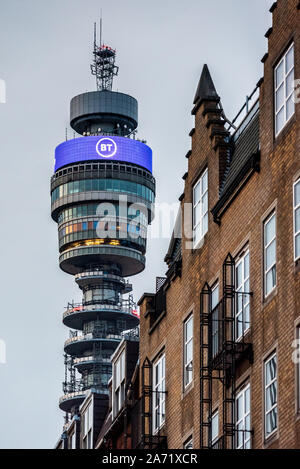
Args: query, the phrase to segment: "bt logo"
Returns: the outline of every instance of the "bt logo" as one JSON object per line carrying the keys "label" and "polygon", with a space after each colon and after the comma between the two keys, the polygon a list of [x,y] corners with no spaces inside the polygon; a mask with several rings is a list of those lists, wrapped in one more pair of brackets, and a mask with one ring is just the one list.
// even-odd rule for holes
{"label": "bt logo", "polygon": [[106,137],[104,137],[99,140],[96,145],[96,150],[99,156],[106,158],[110,158],[114,156],[117,150],[117,146],[115,142],[115,141],[110,138]]}

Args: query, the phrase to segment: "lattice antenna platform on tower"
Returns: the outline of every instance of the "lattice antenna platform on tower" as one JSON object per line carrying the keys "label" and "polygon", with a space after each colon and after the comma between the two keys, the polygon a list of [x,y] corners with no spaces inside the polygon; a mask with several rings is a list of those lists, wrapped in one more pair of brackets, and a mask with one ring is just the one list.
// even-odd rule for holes
{"label": "lattice antenna platform on tower", "polygon": [[114,76],[117,76],[119,68],[115,64],[116,50],[106,45],[102,44],[102,17],[100,23],[100,45],[97,45],[97,32],[96,23],[94,23],[94,41],[93,58],[93,62],[91,65],[91,71],[92,75],[96,76],[96,80],[97,90],[100,91],[107,90],[111,91],[112,89],[113,80]]}

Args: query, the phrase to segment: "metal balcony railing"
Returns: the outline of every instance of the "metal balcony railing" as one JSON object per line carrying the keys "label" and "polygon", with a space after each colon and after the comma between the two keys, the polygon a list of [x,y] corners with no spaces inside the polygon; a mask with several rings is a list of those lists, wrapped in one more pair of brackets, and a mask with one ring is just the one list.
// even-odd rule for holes
{"label": "metal balcony railing", "polygon": [[120,276],[115,274],[109,273],[99,270],[94,270],[92,271],[87,271],[79,273],[75,275],[75,281],[79,281],[84,279],[99,278],[102,280],[114,281],[122,285],[125,289],[130,291],[131,288],[132,290],[132,284],[126,279]]}
{"label": "metal balcony railing", "polygon": [[103,303],[103,301],[98,302],[94,301],[90,304],[84,303],[71,303],[67,306],[66,310],[63,314],[63,318],[64,318],[70,315],[75,314],[79,312],[90,311],[98,311],[99,309],[105,311],[114,311],[118,310],[126,314],[130,314],[138,317],[137,309],[132,305],[128,303],[123,302],[118,304],[113,304]]}
{"label": "metal balcony railing", "polygon": [[257,84],[255,88],[249,96],[246,96],[246,100],[241,108],[231,122],[227,120],[225,128],[228,130],[234,129],[233,136],[234,140],[236,141],[243,131],[247,126],[259,109],[259,87]]}
{"label": "metal balcony railing", "polygon": [[[101,131],[94,132],[88,131],[84,132],[83,136],[85,137],[96,136],[117,136],[121,137],[135,140],[145,144],[148,142],[144,139],[137,138],[137,130],[133,130],[127,134],[123,134],[119,128],[109,131],[105,131],[101,129]],[[82,138],[82,135],[77,133],[75,130],[67,126],[66,131],[66,141],[69,140],[69,135],[73,135],[71,139],[79,138]]]}
{"label": "metal balcony railing", "polygon": [[99,271],[96,270],[92,271],[87,271],[79,273],[75,275],[75,280],[76,280],[88,277],[101,277],[101,279],[110,279],[115,280],[123,284],[128,283],[129,283],[129,281],[120,276],[114,274],[106,273],[103,271],[97,270]]}
{"label": "metal balcony railing", "polygon": [[132,329],[121,332],[121,336],[126,340],[139,340],[140,334],[140,329],[138,325],[137,327]]}
{"label": "metal balcony railing", "polygon": [[75,379],[77,380],[67,382],[63,382],[63,388],[64,396],[75,395],[73,396],[81,395],[85,394],[87,390],[91,389],[91,388],[95,389],[99,392],[103,393],[108,394],[108,386],[96,380],[92,381],[81,379]]}
{"label": "metal balcony railing", "polygon": [[95,339],[103,339],[122,340],[123,336],[119,333],[110,333],[90,332],[86,334],[81,334],[79,335],[76,330],[74,336],[72,332],[72,337],[71,337],[65,341],[65,346],[66,346],[72,343],[76,343],[80,342],[89,341]]}
{"label": "metal balcony railing", "polygon": [[77,379],[76,380],[70,381],[64,381],[63,384],[63,390],[64,394],[79,393],[83,391],[84,389],[83,383],[81,380]]}
{"label": "metal balcony railing", "polygon": [[236,141],[243,132],[248,126],[252,120],[256,115],[259,111],[259,100],[257,100],[253,105],[249,112],[248,112],[246,116],[234,133],[233,136],[234,141]]}
{"label": "metal balcony railing", "polygon": [[89,356],[77,358],[74,358],[74,362],[73,360],[74,365],[76,365],[91,362],[96,361],[100,363],[106,363],[110,364],[111,363],[110,356],[97,355],[95,356]]}
{"label": "metal balcony railing", "polygon": [[[208,350],[208,362],[212,367],[215,361],[221,353],[229,350],[235,348],[236,352],[242,349],[246,344],[246,337],[250,324],[246,319],[246,314],[243,306],[241,311],[239,311],[239,315],[236,314],[235,318],[228,317],[224,316],[224,299],[221,299],[211,312],[208,318],[208,341],[209,345]],[[238,299],[241,295],[242,298],[251,296],[252,292],[234,292],[234,300],[237,305]],[[242,333],[238,333],[241,329]]]}
{"label": "metal balcony railing", "polygon": [[60,397],[59,402],[60,403],[67,400],[75,398],[81,398],[85,396],[87,392],[88,391],[75,391],[77,392],[73,392],[67,393]]}

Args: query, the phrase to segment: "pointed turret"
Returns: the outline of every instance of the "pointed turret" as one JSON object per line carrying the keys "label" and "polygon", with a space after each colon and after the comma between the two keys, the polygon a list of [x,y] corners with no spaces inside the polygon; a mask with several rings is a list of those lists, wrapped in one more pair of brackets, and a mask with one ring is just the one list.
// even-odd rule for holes
{"label": "pointed turret", "polygon": [[205,64],[202,71],[194,99],[193,104],[200,105],[203,100],[214,101],[218,102],[220,98],[217,93],[212,79],[208,68],[207,64]]}
{"label": "pointed turret", "polygon": [[[222,185],[227,166],[228,157],[230,148],[229,136],[229,132],[225,127],[225,116],[220,102],[220,98],[217,92],[209,71],[208,66],[204,64],[193,102],[192,114],[195,115],[195,128],[197,134],[197,127],[200,129],[203,125],[208,131],[209,141],[211,146],[216,153],[216,157],[214,160],[215,167],[218,167],[218,175],[217,177],[219,189]],[[206,133],[205,131],[201,133],[202,142],[205,137]],[[188,154],[188,158],[192,155]]]}

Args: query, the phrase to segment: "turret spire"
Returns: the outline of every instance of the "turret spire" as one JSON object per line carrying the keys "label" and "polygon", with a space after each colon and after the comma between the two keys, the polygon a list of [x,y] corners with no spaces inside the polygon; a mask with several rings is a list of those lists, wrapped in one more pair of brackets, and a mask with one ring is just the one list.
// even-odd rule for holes
{"label": "turret spire", "polygon": [[198,101],[206,100],[219,101],[219,97],[217,93],[212,79],[208,68],[207,64],[205,64],[202,71],[196,92],[194,99],[194,104],[198,103]]}

